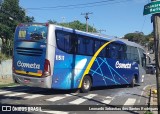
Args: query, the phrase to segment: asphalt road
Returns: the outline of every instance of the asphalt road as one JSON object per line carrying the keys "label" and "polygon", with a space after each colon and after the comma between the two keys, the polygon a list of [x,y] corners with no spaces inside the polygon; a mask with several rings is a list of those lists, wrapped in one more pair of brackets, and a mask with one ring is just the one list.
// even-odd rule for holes
{"label": "asphalt road", "polygon": [[[143,111],[135,110],[133,109],[136,107],[142,107],[147,106],[148,100],[148,94],[146,90],[148,87],[156,84],[156,79],[155,75],[151,75],[147,74],[144,79],[144,83],[133,88],[126,86],[128,85],[120,86],[105,87],[99,88],[94,88],[88,93],[79,93],[74,90],[65,91],[59,90],[54,90],[38,88],[33,87],[21,86],[9,87],[1,88],[0,91],[0,104],[3,106],[7,106],[14,105],[15,107],[18,105],[25,107],[28,106],[35,106],[39,105],[42,109],[42,111],[38,110],[38,111],[23,112],[19,111],[15,113],[19,113],[38,114],[36,113],[45,114],[94,114],[136,114],[143,113]],[[120,110],[118,109],[122,107],[126,108],[130,110],[125,110],[115,111],[116,110]],[[55,107],[56,108],[62,108],[58,111],[55,111]],[[17,108],[10,107],[13,109],[11,110],[16,110]],[[85,111],[84,113],[84,110],[89,110],[90,108],[90,111]],[[74,111],[69,111],[69,110],[73,110]],[[109,108],[113,108],[111,109],[107,109]],[[18,110],[22,110],[24,109],[20,109]],[[114,111],[111,111],[113,109]],[[100,110],[102,111],[97,111]],[[7,114],[9,113],[8,111]]]}

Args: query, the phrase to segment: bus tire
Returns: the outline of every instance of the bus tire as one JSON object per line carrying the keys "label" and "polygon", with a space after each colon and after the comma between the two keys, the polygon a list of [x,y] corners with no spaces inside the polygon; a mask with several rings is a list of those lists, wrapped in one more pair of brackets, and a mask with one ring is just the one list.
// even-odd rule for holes
{"label": "bus tire", "polygon": [[81,92],[86,93],[89,91],[90,91],[92,84],[92,82],[90,76],[86,75],[83,79],[82,83]]}
{"label": "bus tire", "polygon": [[19,84],[17,80],[13,77],[13,83],[18,84]]}
{"label": "bus tire", "polygon": [[133,88],[135,85],[136,81],[135,76],[133,76],[130,86],[131,87]]}

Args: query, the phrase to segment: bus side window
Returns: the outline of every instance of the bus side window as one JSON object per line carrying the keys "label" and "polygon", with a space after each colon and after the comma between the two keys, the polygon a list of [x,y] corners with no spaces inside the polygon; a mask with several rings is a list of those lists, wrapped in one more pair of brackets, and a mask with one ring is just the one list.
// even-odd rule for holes
{"label": "bus side window", "polygon": [[126,55],[127,53],[127,60],[131,60],[131,46],[127,46]]}
{"label": "bus side window", "polygon": [[93,46],[94,41],[90,38],[89,37],[81,36],[79,34],[78,39],[78,54],[86,55],[90,56],[93,55],[93,48],[94,44]]}
{"label": "bus side window", "polygon": [[61,32],[57,31],[56,33],[57,43],[58,48],[65,52],[70,53],[72,53],[72,43],[71,40],[72,42],[71,35],[72,34],[65,32]]}
{"label": "bus side window", "polygon": [[62,36],[65,36],[61,33],[57,31],[56,36],[57,41],[57,45],[59,49],[64,50],[64,37]]}
{"label": "bus side window", "polygon": [[110,58],[117,59],[118,59],[118,48],[116,44],[113,43],[109,45],[110,47]]}
{"label": "bus side window", "polygon": [[64,50],[67,52],[71,52],[71,41],[70,38],[71,40],[70,36],[72,35],[68,34],[65,34],[64,37]]}
{"label": "bus side window", "polygon": [[70,52],[68,53],[75,54],[77,53],[77,45],[78,43],[77,38],[75,34],[71,34],[70,43]]}
{"label": "bus side window", "polygon": [[94,53],[96,53],[100,46],[100,41],[99,40],[95,40],[94,51]]}
{"label": "bus side window", "polygon": [[119,50],[118,55],[119,55],[118,59],[125,60],[126,60],[127,55],[126,54],[126,45],[119,44],[119,48],[118,52]]}
{"label": "bus side window", "polygon": [[139,65],[140,62],[139,61],[138,50],[135,46],[134,48],[134,61],[136,61]]}
{"label": "bus side window", "polygon": [[130,60],[138,63],[139,65],[140,61],[139,58],[138,49],[135,47],[131,46],[127,46],[127,53],[126,51],[127,55],[127,60]]}
{"label": "bus side window", "polygon": [[[104,57],[106,57],[106,49],[104,47],[99,54],[99,56]],[[100,47],[104,45],[105,43],[106,42],[102,41],[101,40]]]}
{"label": "bus side window", "polygon": [[[94,53],[96,53],[100,47],[104,45],[106,42],[107,41],[103,41],[95,40],[94,49]],[[98,56],[103,57],[107,57],[108,58],[109,57],[108,54],[109,56],[108,51],[108,46],[106,46],[106,47],[102,49]]]}

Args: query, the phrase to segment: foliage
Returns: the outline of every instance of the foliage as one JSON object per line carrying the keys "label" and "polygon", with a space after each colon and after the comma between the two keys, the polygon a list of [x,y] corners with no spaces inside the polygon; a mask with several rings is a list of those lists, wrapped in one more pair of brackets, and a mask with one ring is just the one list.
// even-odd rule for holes
{"label": "foliage", "polygon": [[0,53],[0,65],[2,61],[4,60],[11,59],[8,57],[4,54]]}
{"label": "foliage", "polygon": [[145,42],[143,42],[144,40],[144,36],[143,32],[139,32],[137,31],[133,33],[129,33],[124,36],[124,38],[129,40],[130,41],[131,41],[142,44]]}
{"label": "foliage", "polygon": [[33,15],[32,17],[26,16],[25,15],[24,22],[34,22],[35,21]]}
{"label": "foliage", "polygon": [[140,44],[148,47],[149,51],[151,48],[153,51],[154,45],[153,47],[154,43],[153,37],[154,38],[153,32],[147,35],[145,35],[141,32],[135,31],[137,32],[131,33],[129,33],[124,36],[124,39],[129,39],[127,40],[132,41]]}
{"label": "foliage", "polygon": [[[12,48],[14,32],[17,25],[19,23],[29,22],[33,22],[34,21],[34,17],[30,17],[25,15],[25,11],[23,8],[19,6],[19,0],[4,0],[4,1],[0,7],[1,7],[0,12],[0,39],[2,39],[2,53],[9,55],[12,53]],[[133,33],[129,33],[124,36],[124,38],[129,40],[140,44],[149,46],[149,49],[153,49],[153,31],[152,33],[148,35],[144,35],[143,32],[139,32],[137,31]],[[67,27],[80,30],[82,31],[86,31],[86,24],[82,23],[81,22],[77,20],[72,22],[60,23],[54,20],[48,20],[49,23],[51,23]],[[97,32],[97,30],[93,27],[89,25],[88,24],[88,28],[89,32]]]}
{"label": "foliage", "polygon": [[18,23],[28,22],[32,22],[34,21],[34,17],[31,17],[25,16],[25,10],[19,6],[19,0],[4,0],[4,1],[1,6],[0,13],[0,37],[2,40],[2,53],[4,53],[8,55],[10,55],[12,52],[12,45],[14,33],[16,27]]}
{"label": "foliage", "polygon": [[16,86],[18,84],[15,83],[3,84],[0,83],[0,88],[2,88],[10,86]]}
{"label": "foliage", "polygon": [[53,24],[57,24],[57,21],[53,20],[48,20],[48,23]]}
{"label": "foliage", "polygon": [[148,49],[151,50],[151,48],[154,52],[154,33],[152,31],[151,33],[146,36],[146,37],[148,44]]}
{"label": "foliage", "polygon": [[143,114],[155,114],[153,112],[147,111]]}
{"label": "foliage", "polygon": [[[60,25],[67,27],[68,27],[79,30],[84,31],[86,31],[86,24],[81,23],[81,22],[77,20],[72,22],[66,23],[61,23]],[[88,26],[88,32],[96,32],[96,29],[89,25]]]}
{"label": "foliage", "polygon": [[[64,23],[58,23],[58,22],[53,20],[52,22],[52,20],[48,20],[49,23],[60,25],[65,27],[69,27],[70,28],[79,30],[84,31],[86,31],[86,24],[84,24],[77,20],[72,22]],[[89,32],[97,32],[96,29],[89,25],[88,24],[88,28]]]}

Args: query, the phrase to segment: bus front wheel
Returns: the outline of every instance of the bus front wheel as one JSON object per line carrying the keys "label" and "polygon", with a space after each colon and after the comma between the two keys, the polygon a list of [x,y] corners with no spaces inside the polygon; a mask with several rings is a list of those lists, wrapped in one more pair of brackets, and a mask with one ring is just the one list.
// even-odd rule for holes
{"label": "bus front wheel", "polygon": [[135,76],[132,78],[131,85],[129,85],[133,88],[135,85],[136,81]]}
{"label": "bus front wheel", "polygon": [[89,77],[88,75],[84,77],[82,83],[81,92],[86,93],[89,91],[90,91],[92,83],[91,80],[90,75]]}

